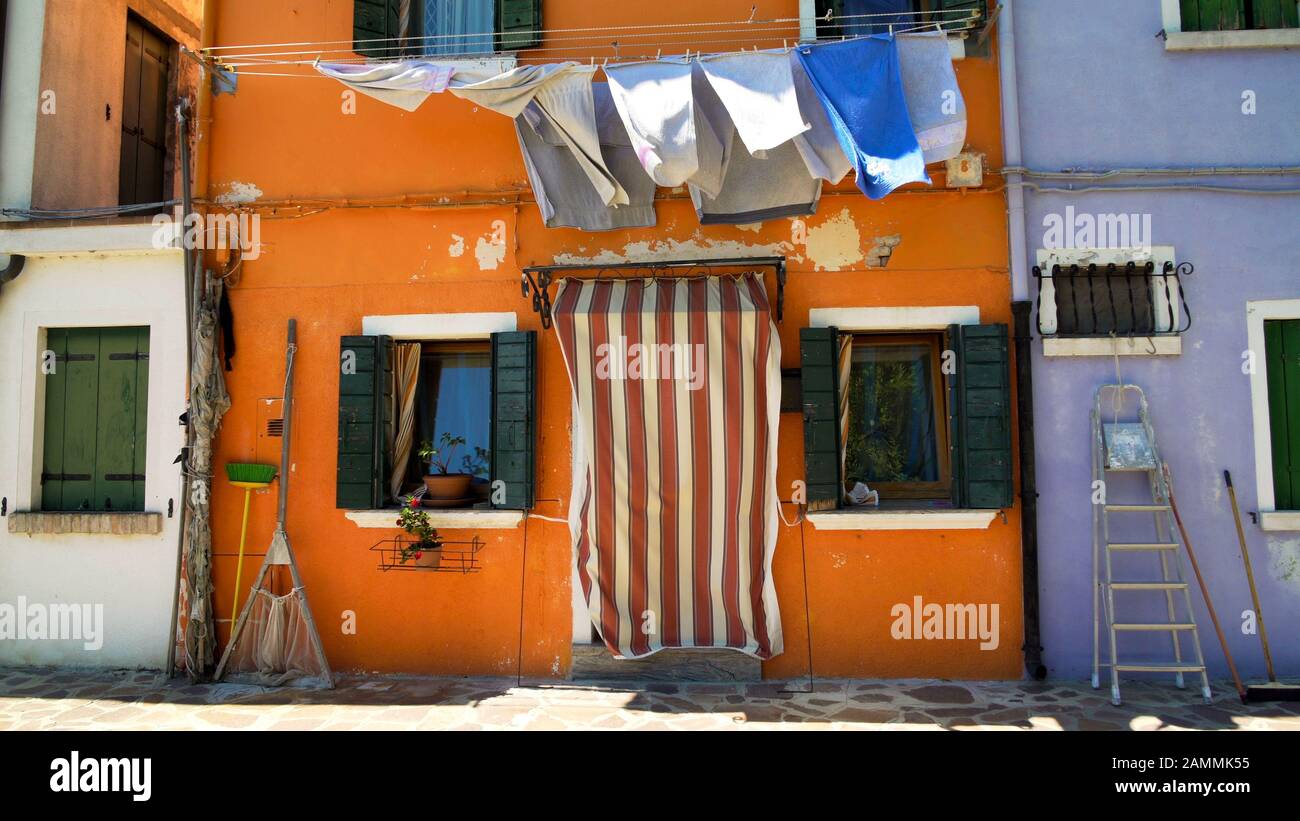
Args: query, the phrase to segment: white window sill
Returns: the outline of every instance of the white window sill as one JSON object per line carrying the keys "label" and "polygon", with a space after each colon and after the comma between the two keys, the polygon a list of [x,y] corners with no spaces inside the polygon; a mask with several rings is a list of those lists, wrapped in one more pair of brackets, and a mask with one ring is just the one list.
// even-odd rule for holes
{"label": "white window sill", "polygon": [[1259,515],[1261,529],[1265,531],[1300,531],[1300,511],[1262,511]]}
{"label": "white window sill", "polygon": [[812,512],[807,514],[807,519],[819,530],[933,530],[986,529],[998,514],[997,510],[967,509],[908,510],[864,508]]}
{"label": "white window sill", "polygon": [[8,532],[30,535],[87,534],[132,536],[137,535],[157,535],[163,531],[163,515],[156,512],[93,512],[15,511],[8,516]]}
{"label": "white window sill", "polygon": [[[471,509],[452,509],[442,510],[425,508],[430,524],[433,528],[486,530],[491,529],[514,529],[522,522],[525,512],[518,510]],[[348,511],[345,516],[360,528],[377,528],[398,529],[397,520],[399,508],[387,509]]]}
{"label": "white window sill", "polygon": [[1300,29],[1288,28],[1238,31],[1180,32],[1166,33],[1165,46],[1166,51],[1192,51],[1246,49],[1291,48],[1300,47]]}
{"label": "white window sill", "polygon": [[1043,353],[1045,357],[1097,356],[1177,356],[1182,352],[1182,336],[1157,336],[1153,337],[1119,338],[1100,337],[1084,338],[1044,337],[1043,342]]}

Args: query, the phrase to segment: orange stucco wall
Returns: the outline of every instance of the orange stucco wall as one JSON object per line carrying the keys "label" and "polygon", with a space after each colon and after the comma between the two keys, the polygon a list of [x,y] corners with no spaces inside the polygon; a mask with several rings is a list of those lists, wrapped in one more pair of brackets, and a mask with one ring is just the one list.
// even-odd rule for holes
{"label": "orange stucco wall", "polygon": [[[288,526],[327,651],[336,670],[565,676],[571,639],[570,549],[566,526],[532,517],[516,530],[484,530],[483,571],[471,575],[379,572],[368,547],[394,531],[358,528],[334,508],[338,338],[360,332],[363,315],[513,310],[521,329],[541,329],[518,287],[519,266],[611,254],[621,258],[786,254],[791,259],[784,322],[780,327],[784,367],[798,364],[798,332],[814,306],[978,305],[982,320],[1011,322],[1003,197],[993,176],[984,191],[945,192],[940,168],[934,189],[915,186],[878,203],[866,200],[849,184],[824,194],[819,213],[807,219],[808,243],[795,245],[791,220],[774,220],[756,228],[700,227],[683,192],[660,191],[657,228],[593,234],[544,228],[530,194],[510,121],[449,95],[437,95],[409,114],[362,96],[353,115],[341,113],[342,87],[327,80],[243,77],[236,95],[213,100],[208,196],[251,191],[261,220],[261,257],[245,262],[231,294],[239,349],[228,382],[233,404],[223,423],[215,463],[254,458],[256,401],[281,394],[285,319],[298,317],[300,342]],[[765,664],[766,676],[917,676],[1011,678],[1019,676],[1021,633],[1019,508],[980,531],[824,532],[806,523],[780,531],[774,566],[786,642],[785,653]],[[216,44],[348,39],[352,5],[344,0],[267,4],[249,0],[217,0]],[[563,518],[570,494],[570,396],[557,342],[545,331],[539,348],[538,514]],[[981,652],[974,642],[892,640],[890,608],[917,595],[931,602],[999,603],[1001,645]],[[751,0],[703,4],[678,0],[626,5],[546,0],[545,25],[551,28],[748,17]],[[968,144],[1000,166],[996,62],[988,58],[960,62],[959,77],[971,117]],[[228,620],[242,500],[241,493],[218,480],[213,501],[217,618]],[[788,413],[781,418],[778,484],[784,496],[803,471],[800,417]],[[274,495],[255,495],[244,579],[255,573],[272,526]],[[864,260],[879,236],[901,237],[886,268],[869,268]],[[759,0],[757,17],[796,17],[796,0]],[[496,221],[504,222],[508,239],[499,259],[488,244]],[[356,613],[356,635],[340,630],[344,611]]]}

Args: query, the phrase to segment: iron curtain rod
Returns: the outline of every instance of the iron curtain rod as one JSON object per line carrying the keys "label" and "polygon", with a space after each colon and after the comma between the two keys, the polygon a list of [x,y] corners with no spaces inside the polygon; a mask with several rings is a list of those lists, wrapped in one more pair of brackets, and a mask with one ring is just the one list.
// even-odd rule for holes
{"label": "iron curtain rod", "polygon": [[733,267],[756,268],[771,268],[775,271],[777,285],[776,320],[781,323],[783,317],[784,291],[786,280],[786,258],[782,256],[662,261],[652,262],[631,262],[607,264],[598,263],[566,265],[530,266],[522,268],[521,281],[521,293],[526,298],[531,296],[533,309],[541,316],[543,329],[549,329],[551,324],[551,305],[548,289],[559,273],[590,271],[630,271],[641,270],[650,271],[684,269],[701,269],[710,270]]}

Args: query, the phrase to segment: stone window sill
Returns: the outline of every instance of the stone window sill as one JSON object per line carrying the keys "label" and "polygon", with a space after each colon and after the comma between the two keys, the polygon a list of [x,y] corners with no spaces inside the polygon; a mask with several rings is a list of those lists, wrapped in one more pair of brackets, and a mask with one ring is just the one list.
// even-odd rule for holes
{"label": "stone window sill", "polygon": [[1300,511],[1264,511],[1259,513],[1261,529],[1265,531],[1300,531]]}
{"label": "stone window sill", "polygon": [[59,534],[140,535],[157,535],[163,531],[163,515],[156,512],[76,512],[16,511],[8,516],[8,532],[32,535]]}
{"label": "stone window sill", "polygon": [[918,509],[914,510],[864,508],[811,512],[806,517],[818,530],[930,530],[986,529],[998,514],[998,510],[968,509]]}
{"label": "stone window sill", "polygon": [[[472,509],[454,509],[442,510],[425,508],[432,527],[446,529],[472,529],[479,530],[516,528],[523,520],[524,512],[519,510]],[[378,528],[397,529],[398,508],[348,511],[345,517],[361,528]]]}
{"label": "stone window sill", "polygon": [[1300,47],[1300,29],[1289,28],[1236,31],[1174,32],[1166,33],[1165,46],[1166,51],[1194,51],[1250,49],[1287,48]]}
{"label": "stone window sill", "polygon": [[1102,337],[1043,337],[1043,353],[1045,357],[1099,356],[1181,356],[1182,336],[1154,336],[1152,337],[1120,338]]}

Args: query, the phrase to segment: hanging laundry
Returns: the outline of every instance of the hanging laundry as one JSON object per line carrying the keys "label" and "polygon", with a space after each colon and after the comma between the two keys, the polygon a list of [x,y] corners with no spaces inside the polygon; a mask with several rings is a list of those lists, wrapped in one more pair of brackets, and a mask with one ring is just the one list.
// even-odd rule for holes
{"label": "hanging laundry", "polygon": [[590,231],[653,226],[657,220],[653,203],[656,187],[645,173],[615,107],[607,83],[591,83],[600,148],[605,164],[627,192],[630,204],[615,207],[605,204],[587,178],[563,139],[535,101],[514,121],[531,187],[546,226],[550,228],[569,227]]}
{"label": "hanging laundry", "polygon": [[[690,181],[712,195],[719,193],[731,134],[718,132],[719,125],[697,116],[696,95],[715,95],[703,74],[695,64],[680,59],[664,60],[605,67],[615,104],[646,173],[660,186],[676,187]],[[734,128],[727,119],[726,128]]]}
{"label": "hanging laundry", "polygon": [[[820,194],[821,180],[812,176],[794,143],[789,140],[756,156],[748,151],[721,98],[710,87],[698,89],[695,100],[697,118],[719,131],[732,135],[725,157],[717,194],[709,193],[696,183],[687,183],[700,224],[748,224],[776,218],[814,214]],[[789,59],[781,55],[787,66]]]}
{"label": "hanging laundry", "polygon": [[571,151],[576,162],[606,205],[625,205],[629,203],[628,193],[606,166],[601,152],[596,123],[592,84],[595,67],[569,63],[521,66],[489,79],[465,85],[452,85],[450,93],[512,118],[520,116],[528,105],[533,101]]}
{"label": "hanging laundry", "polygon": [[902,85],[896,38],[888,35],[876,36],[812,46],[799,46],[797,51],[833,125],[842,147],[855,166],[858,187],[871,199],[882,198],[899,186],[916,181],[929,182],[922,153],[911,124]]}
{"label": "hanging laundry", "polygon": [[835,184],[840,182],[853,166],[840,144],[838,137],[796,51],[792,49],[786,57],[791,68],[800,114],[810,126],[809,130],[794,137],[792,142],[802,157],[810,174]]}
{"label": "hanging laundry", "polygon": [[945,34],[936,31],[898,36],[898,48],[903,87],[913,128],[927,164],[947,160],[960,153],[965,143],[967,116]]}
{"label": "hanging laundry", "polygon": [[317,63],[313,66],[320,74],[337,80],[361,93],[409,112],[416,110],[431,94],[446,91],[453,75],[454,67],[420,60],[407,60],[398,62],[366,64],[336,63]]}
{"label": "hanging laundry", "polygon": [[697,63],[722,102],[749,153],[757,156],[784,143],[808,130],[810,126],[801,115],[788,55],[784,50],[715,55],[703,58]]}

